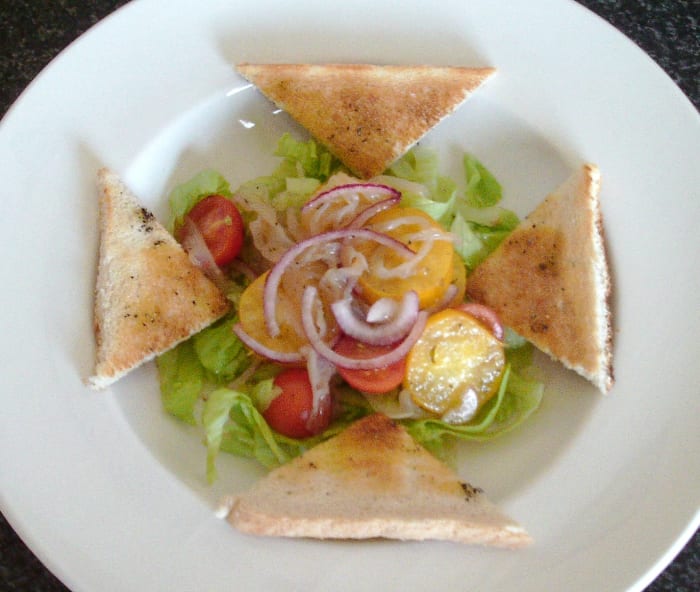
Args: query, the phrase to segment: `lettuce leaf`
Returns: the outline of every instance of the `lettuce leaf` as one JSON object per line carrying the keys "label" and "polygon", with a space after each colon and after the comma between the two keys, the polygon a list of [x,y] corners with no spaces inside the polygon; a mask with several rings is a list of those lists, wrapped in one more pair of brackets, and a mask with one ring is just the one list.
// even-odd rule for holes
{"label": "lettuce leaf", "polygon": [[254,178],[242,184],[237,191],[247,199],[267,203],[277,210],[283,212],[290,208],[299,209],[318,188],[327,179],[341,168],[338,160],[322,146],[312,139],[305,141],[296,140],[289,133],[285,133],[278,141],[275,155],[283,158],[271,175]]}
{"label": "lettuce leaf", "polygon": [[247,394],[227,388],[221,388],[210,393],[204,406],[202,421],[206,437],[207,450],[206,471],[208,483],[212,483],[217,477],[215,461],[220,449],[237,455],[255,458],[265,466],[270,467],[286,462],[292,457],[280,447],[274,434]]}
{"label": "lettuce leaf", "polygon": [[160,380],[161,401],[165,410],[179,419],[190,424],[196,424],[195,409],[205,383],[205,369],[201,364],[197,355],[192,341],[188,340],[180,344],[175,348],[159,356],[156,361]]}
{"label": "lettuce leaf", "polygon": [[436,151],[420,146],[416,146],[409,151],[391,165],[388,172],[397,177],[428,186],[432,186],[436,182],[438,175],[438,156]]}
{"label": "lettuce leaf", "polygon": [[234,333],[232,329],[237,320],[237,317],[229,316],[198,333],[191,339],[194,350],[200,363],[209,373],[210,379],[217,383],[225,383],[232,380],[243,372],[250,364],[250,357],[247,349]]}
{"label": "lettuce leaf", "polygon": [[500,184],[492,174],[473,156],[469,154],[465,154],[463,161],[467,185],[465,194],[467,202],[470,206],[479,208],[493,206],[500,202],[502,195],[502,189]]}
{"label": "lettuce leaf", "polygon": [[257,460],[268,469],[285,463],[321,442],[337,434],[354,421],[371,412],[368,405],[360,395],[348,392],[338,400],[339,418],[323,433],[307,439],[295,439],[284,436],[271,429],[259,410],[260,404],[255,400],[268,398],[272,385],[272,379],[265,379],[254,386],[251,394],[226,388],[220,388],[209,394],[203,410],[203,425],[205,430],[207,447],[207,479],[211,484],[217,477],[215,459],[220,451]]}
{"label": "lettuce leaf", "polygon": [[213,170],[203,170],[186,182],[175,187],[171,192],[169,196],[169,201],[171,216],[169,223],[169,230],[172,232],[177,225],[181,224],[186,213],[199,201],[208,195],[219,194],[230,197],[231,193],[228,181],[219,173]]}
{"label": "lettuce leaf", "polygon": [[508,364],[498,392],[491,400],[487,402],[474,419],[466,424],[452,425],[433,418],[406,421],[406,428],[416,440],[438,457],[445,458],[451,449],[452,439],[468,441],[486,441],[511,431],[528,418],[539,406],[543,392],[543,385],[539,381],[527,379],[517,373]]}
{"label": "lettuce leaf", "polygon": [[301,177],[308,177],[323,181],[327,180],[340,164],[329,151],[312,139],[305,142],[296,140],[288,132],[281,136],[274,154],[284,159],[278,168],[276,176]]}

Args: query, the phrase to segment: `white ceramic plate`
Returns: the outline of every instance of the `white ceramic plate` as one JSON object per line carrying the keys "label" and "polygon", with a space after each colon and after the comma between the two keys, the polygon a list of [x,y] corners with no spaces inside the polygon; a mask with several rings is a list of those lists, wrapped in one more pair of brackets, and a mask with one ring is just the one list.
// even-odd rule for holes
{"label": "white ceramic plate", "polygon": [[[652,61],[619,33],[576,4],[563,0],[426,2],[210,0],[203,1],[143,0],[127,5],[76,42],[36,79],[4,119],[0,132],[0,177],[2,181],[2,412],[0,416],[0,474],[2,511],[35,552],[74,591],[297,590],[639,590],[653,579],[698,526],[700,429],[697,410],[700,348],[698,311],[700,234],[700,119],[688,101]],[[204,482],[204,451],[197,434],[162,414],[153,365],[141,368],[101,395],[82,386],[94,359],[91,312],[97,246],[95,172],[102,164],[115,168],[158,215],[165,214],[165,192],[203,166],[219,168],[234,184],[271,169],[274,143],[282,130],[300,131],[235,76],[230,64],[241,61],[339,61],[495,65],[500,74],[425,139],[441,151],[446,170],[456,173],[462,149],[476,153],[505,185],[506,204],[523,215],[583,161],[596,161],[604,176],[602,198],[614,283],[616,389],[605,399],[575,376],[543,361],[549,383],[542,409],[522,430],[489,445],[464,447],[459,471],[529,529],[537,543],[527,551],[507,552],[433,543],[291,541],[244,537],[212,516],[219,495],[248,487],[261,474],[254,464],[235,458],[220,458],[221,480],[211,489]]]}

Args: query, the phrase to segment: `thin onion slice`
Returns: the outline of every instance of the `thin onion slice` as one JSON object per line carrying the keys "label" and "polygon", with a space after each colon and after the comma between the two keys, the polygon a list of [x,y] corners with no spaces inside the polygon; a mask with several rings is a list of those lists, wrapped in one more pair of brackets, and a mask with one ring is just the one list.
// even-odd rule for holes
{"label": "thin onion slice", "polygon": [[361,192],[370,193],[372,197],[376,196],[399,197],[401,195],[399,191],[389,186],[375,183],[351,183],[334,187],[319,194],[309,201],[304,204],[301,211],[305,212],[318,207],[328,202],[350,194],[356,194]]}
{"label": "thin onion slice", "polygon": [[380,212],[395,206],[400,202],[400,194],[395,195],[374,203],[368,206],[360,212],[357,215],[347,226],[349,228],[358,228],[362,227],[374,216]]}
{"label": "thin onion slice", "polygon": [[243,328],[240,323],[236,323],[233,327],[233,331],[242,342],[257,354],[270,360],[285,364],[295,364],[304,362],[304,358],[301,353],[293,352],[280,352],[272,349],[262,344],[247,333]]}
{"label": "thin onion slice", "polygon": [[385,322],[395,317],[399,306],[396,300],[388,297],[381,297],[371,305],[367,311],[365,320],[369,323],[378,323]]}
{"label": "thin onion slice", "polygon": [[306,427],[310,432],[315,434],[320,432],[323,427],[329,424],[325,417],[325,413],[330,413],[331,405],[325,405],[325,400],[331,397],[330,388],[330,382],[335,372],[335,366],[322,357],[316,350],[311,347],[303,347],[303,354],[307,361],[307,370],[312,389],[313,398],[312,409],[306,421]]}
{"label": "thin onion slice", "polygon": [[342,229],[323,233],[309,238],[288,249],[271,270],[265,281],[263,300],[263,310],[268,333],[274,338],[281,332],[276,317],[276,304],[277,294],[282,276],[298,256],[308,249],[325,243],[353,239],[362,239],[376,242],[389,247],[406,257],[412,256],[413,252],[401,242],[388,236],[369,229]]}
{"label": "thin onion slice", "polygon": [[227,280],[222,271],[216,263],[212,254],[206,243],[204,238],[198,227],[187,214],[184,218],[183,231],[180,235],[182,248],[187,252],[190,259],[222,292],[226,293],[227,289]]}
{"label": "thin onion slice", "polygon": [[397,362],[406,356],[422,334],[427,320],[427,314],[423,311],[418,313],[416,321],[408,335],[391,351],[368,359],[354,359],[337,353],[328,346],[321,338],[313,320],[313,308],[317,298],[317,288],[310,286],[305,290],[302,302],[302,323],[307,337],[311,345],[319,354],[330,362],[342,368],[363,370],[383,368]]}
{"label": "thin onion slice", "polygon": [[485,305],[473,302],[469,302],[461,304],[455,308],[472,316],[487,327],[499,341],[503,341],[504,335],[504,327],[497,314],[493,309]]}
{"label": "thin onion slice", "polygon": [[406,292],[396,314],[392,319],[384,323],[370,323],[358,317],[354,310],[350,299],[338,300],[332,304],[331,308],[340,328],[344,333],[357,340],[372,345],[387,345],[395,343],[407,335],[416,321],[419,311],[419,298],[414,290]]}

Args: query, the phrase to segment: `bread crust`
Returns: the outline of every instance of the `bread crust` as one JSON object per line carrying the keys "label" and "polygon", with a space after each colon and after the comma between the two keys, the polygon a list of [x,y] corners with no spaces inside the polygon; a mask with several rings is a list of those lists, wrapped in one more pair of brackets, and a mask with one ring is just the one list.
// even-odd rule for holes
{"label": "bread crust", "polygon": [[87,381],[92,388],[103,389],[128,372],[178,344],[224,315],[229,309],[229,302],[221,292],[190,259],[187,254],[172,236],[138,200],[113,171],[103,167],[98,172],[100,223],[100,245],[97,277],[95,286],[94,327],[96,342],[96,361],[94,373]]}
{"label": "bread crust", "polygon": [[243,63],[237,66],[237,71],[254,84],[271,100],[304,127],[348,167],[357,176],[366,179],[380,174],[439,122],[456,109],[482,84],[495,73],[495,68],[441,67],[424,65],[414,66],[355,64],[259,64]]}
{"label": "bread crust", "polygon": [[589,380],[604,394],[613,387],[612,323],[609,302],[611,283],[604,243],[602,216],[599,203],[600,171],[594,164],[585,164],[542,201],[501,244],[498,248],[469,275],[467,293],[471,299],[492,307],[500,316],[502,321],[543,351]]}
{"label": "bread crust", "polygon": [[431,539],[512,548],[527,546],[533,541],[523,528],[500,511],[481,490],[461,481],[455,473],[413,440],[403,427],[381,414],[374,414],[357,421],[338,435],[269,473],[247,492],[225,500],[229,523],[243,532],[269,536],[362,539],[378,537],[405,540],[422,540]]}

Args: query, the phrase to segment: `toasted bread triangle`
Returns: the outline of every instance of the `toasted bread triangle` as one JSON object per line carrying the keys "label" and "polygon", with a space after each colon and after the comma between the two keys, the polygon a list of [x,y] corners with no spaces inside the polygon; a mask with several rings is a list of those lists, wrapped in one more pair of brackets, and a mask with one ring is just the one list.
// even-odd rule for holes
{"label": "toasted bread triangle", "polygon": [[100,197],[100,247],[95,296],[94,320],[97,350],[94,375],[87,380],[92,388],[104,388],[132,369],[166,351],[224,315],[229,310],[229,303],[223,294],[191,261],[186,253],[173,237],[137,199],[115,173],[105,168],[97,172]]}
{"label": "toasted bread triangle", "polygon": [[494,252],[471,273],[468,279],[468,294],[472,299],[492,307],[505,323],[540,349],[591,381],[603,393],[608,392],[613,383],[611,317],[608,300],[611,285],[605,252],[599,201],[600,173],[595,165],[585,164],[528,215]]}
{"label": "toasted bread triangle", "polygon": [[383,66],[363,64],[245,64],[237,65],[237,70],[323,144],[355,174],[366,179],[381,173],[441,120],[456,109],[470,94],[496,71],[492,68],[440,67],[428,66]]}
{"label": "toasted bread triangle", "polygon": [[405,540],[421,540],[432,539],[513,548],[531,544],[531,538],[522,527],[506,516],[479,489],[460,481],[455,473],[414,441],[404,428],[383,415],[374,414],[357,421],[338,435],[318,445],[285,465],[273,470],[244,494],[224,500],[222,512],[233,526],[244,532],[269,536],[355,539],[386,538]]}

